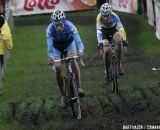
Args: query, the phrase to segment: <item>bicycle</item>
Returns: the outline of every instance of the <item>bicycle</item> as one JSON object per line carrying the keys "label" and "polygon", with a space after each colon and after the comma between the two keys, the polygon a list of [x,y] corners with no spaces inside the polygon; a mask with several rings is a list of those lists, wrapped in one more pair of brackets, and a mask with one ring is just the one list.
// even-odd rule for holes
{"label": "bicycle", "polygon": [[[117,49],[115,44],[111,43],[113,44],[105,45],[110,47],[110,51],[109,60],[110,61],[109,70],[108,76],[109,76],[107,80],[106,78],[107,82],[106,80],[107,84],[105,85],[108,85],[112,80],[112,89],[113,93],[114,93],[118,94],[119,90],[118,79],[119,76],[118,71],[117,54],[116,49]],[[107,67],[105,67],[105,70],[107,70]]]}
{"label": "bicycle", "polygon": [[[66,57],[62,59],[54,60],[54,62],[66,62],[66,75],[64,76],[65,84],[65,100],[67,105],[65,106],[70,106],[72,110],[73,117],[76,119],[81,119],[81,113],[80,98],[78,95],[76,82],[75,81],[75,74],[72,69],[72,65],[70,61],[73,59],[79,59],[81,58],[79,56],[76,56],[72,57]],[[80,59],[80,64],[84,67],[85,66],[82,59],[81,61]],[[56,71],[54,67],[55,66],[52,66],[54,71]]]}

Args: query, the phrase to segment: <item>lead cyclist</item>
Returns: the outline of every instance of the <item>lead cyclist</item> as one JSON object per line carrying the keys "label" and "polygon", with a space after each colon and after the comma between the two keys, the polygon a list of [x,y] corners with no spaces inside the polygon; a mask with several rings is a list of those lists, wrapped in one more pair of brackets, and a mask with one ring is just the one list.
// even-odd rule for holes
{"label": "lead cyclist", "polygon": [[[66,17],[65,13],[61,10],[56,10],[52,13],[51,17],[51,21],[47,28],[46,33],[47,42],[48,54],[48,60],[49,64],[53,64],[56,70],[56,79],[59,87],[60,93],[60,99],[59,106],[62,107],[66,107],[65,98],[63,79],[61,72],[61,63],[59,62],[54,63],[54,59],[55,60],[61,59],[61,57],[65,49],[67,52],[67,56],[69,57],[73,57],[77,55],[77,49],[80,56],[81,57],[83,57],[84,47],[84,45],[78,33],[77,29],[72,22],[66,19]],[[77,89],[79,96],[82,97],[86,94],[84,92],[81,88],[80,74],[80,70],[77,61],[74,59],[72,59],[72,64],[75,74]],[[76,48],[76,43],[77,45],[78,48]]]}
{"label": "lead cyclist", "polygon": [[97,16],[96,21],[97,35],[98,45],[98,49],[102,49],[103,59],[104,65],[106,70],[105,71],[105,75],[108,80],[109,80],[109,64],[110,66],[109,57],[109,52],[110,48],[111,47],[107,46],[112,40],[113,39],[116,43],[118,46],[117,52],[118,64],[118,71],[120,75],[123,75],[124,73],[124,69],[123,71],[121,60],[122,56],[123,42],[125,46],[127,44],[126,37],[126,33],[119,17],[116,13],[112,12],[111,5],[108,3],[104,3],[100,8],[100,12]]}

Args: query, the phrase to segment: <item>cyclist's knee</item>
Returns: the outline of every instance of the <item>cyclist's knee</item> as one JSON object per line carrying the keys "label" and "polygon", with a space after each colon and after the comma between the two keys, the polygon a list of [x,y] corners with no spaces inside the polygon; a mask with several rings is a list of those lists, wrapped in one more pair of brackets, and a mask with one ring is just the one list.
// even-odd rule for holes
{"label": "cyclist's knee", "polygon": [[119,39],[115,39],[116,44],[117,42],[118,47],[121,47],[123,45],[122,40],[120,37]]}
{"label": "cyclist's knee", "polygon": [[118,32],[116,32],[113,37],[116,42],[116,43],[121,44],[122,40],[121,34]]}
{"label": "cyclist's knee", "polygon": [[104,53],[108,53],[110,49],[109,45],[109,41],[107,39],[103,39],[105,40],[102,40],[103,45],[103,49]]}
{"label": "cyclist's knee", "polygon": [[105,46],[109,45],[109,41],[107,39],[103,39],[102,42],[104,47],[107,47]]}
{"label": "cyclist's knee", "polygon": [[[76,52],[69,52],[68,55],[68,57],[73,57],[77,55]],[[76,59],[71,59],[70,61],[72,65],[78,64],[77,63]]]}

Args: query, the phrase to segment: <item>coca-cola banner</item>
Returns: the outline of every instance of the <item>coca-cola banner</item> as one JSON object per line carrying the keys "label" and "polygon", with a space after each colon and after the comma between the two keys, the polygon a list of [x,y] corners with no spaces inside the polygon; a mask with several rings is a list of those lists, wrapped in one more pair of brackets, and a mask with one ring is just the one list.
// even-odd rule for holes
{"label": "coca-cola banner", "polygon": [[160,40],[160,1],[158,5],[157,3],[155,6],[155,8],[156,22],[156,35],[159,40]]}
{"label": "coca-cola banner", "polygon": [[138,9],[138,5],[137,0],[112,0],[112,7],[113,9],[118,11],[130,13],[137,14]]}
{"label": "coca-cola banner", "polygon": [[22,15],[35,14],[48,13],[53,12],[53,10],[57,9],[61,9],[65,11],[82,10],[91,9],[95,9],[96,1],[97,0],[11,0],[11,7],[13,10],[13,15],[16,16]]}
{"label": "coca-cola banner", "polygon": [[154,12],[153,8],[154,10],[153,5],[153,0],[147,0],[147,11],[148,21],[150,25],[154,26],[154,20],[155,20],[154,16]]}

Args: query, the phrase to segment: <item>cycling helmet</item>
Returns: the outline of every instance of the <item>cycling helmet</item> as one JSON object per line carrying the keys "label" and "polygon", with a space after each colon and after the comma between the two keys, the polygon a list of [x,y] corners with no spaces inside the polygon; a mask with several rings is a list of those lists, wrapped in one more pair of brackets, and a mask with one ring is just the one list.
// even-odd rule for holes
{"label": "cycling helmet", "polygon": [[53,12],[51,16],[51,22],[53,22],[55,24],[64,23],[66,18],[65,13],[61,10],[57,10]]}
{"label": "cycling helmet", "polygon": [[108,16],[112,13],[111,6],[110,4],[106,3],[102,4],[102,6],[100,8],[100,12],[102,16]]}

